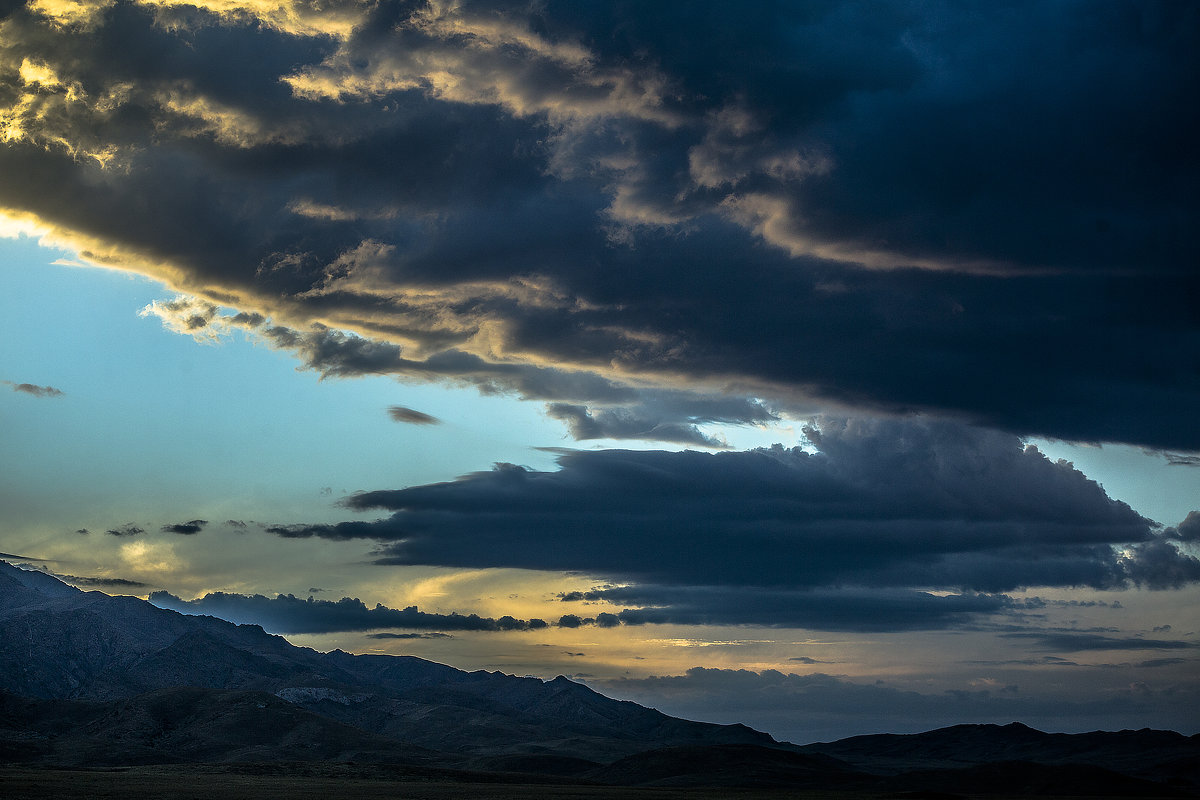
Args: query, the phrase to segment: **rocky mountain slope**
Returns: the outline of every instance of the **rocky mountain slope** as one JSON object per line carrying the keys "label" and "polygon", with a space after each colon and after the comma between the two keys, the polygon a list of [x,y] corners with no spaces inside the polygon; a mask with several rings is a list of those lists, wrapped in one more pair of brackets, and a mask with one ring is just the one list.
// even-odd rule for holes
{"label": "rocky mountain slope", "polygon": [[560,676],[549,681],[482,671],[468,672],[417,658],[316,652],[250,626],[165,610],[138,599],[77,590],[48,575],[0,562],[0,763],[81,767],[216,763],[337,763],[349,768],[398,770],[436,780],[452,775],[522,773],[546,780],[603,785],[678,787],[781,787],[862,792],[1159,797],[1200,795],[1200,737],[1151,730],[1050,735],[1021,725],[961,725],[916,735],[874,735],[796,747],[741,725],[716,725],[673,718],[635,703],[613,700]]}
{"label": "rocky mountain slope", "polygon": [[235,761],[357,761],[422,765],[439,763],[441,755],[314,714],[265,692],[184,688],[158,690],[113,701],[51,700],[28,698],[0,692],[0,763],[37,763],[76,767]]}
{"label": "rocky mountain slope", "polygon": [[49,576],[0,562],[0,690],[19,696],[39,699],[109,701],[180,687],[261,692],[326,719],[405,744],[452,754],[462,759],[530,754],[552,754],[602,763],[657,747],[718,744],[780,745],[768,735],[741,725],[716,725],[673,718],[631,702],[613,700],[560,676],[550,682],[483,671],[467,672],[417,658],[318,652],[296,646],[253,625],[236,625],[210,617],[181,615],[135,598],[80,591]]}

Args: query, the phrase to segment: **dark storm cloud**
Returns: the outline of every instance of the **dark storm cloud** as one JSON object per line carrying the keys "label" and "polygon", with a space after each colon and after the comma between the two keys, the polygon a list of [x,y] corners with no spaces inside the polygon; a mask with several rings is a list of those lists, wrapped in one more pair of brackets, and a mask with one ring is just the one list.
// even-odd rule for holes
{"label": "dark storm cloud", "polygon": [[520,364],[493,364],[476,355],[456,349],[443,350],[423,360],[405,359],[402,347],[318,326],[304,332],[281,326],[272,326],[261,330],[262,335],[277,346],[295,352],[305,367],[333,377],[352,376],[366,374],[394,374],[427,379],[450,379],[472,385],[486,394],[514,392],[523,398],[551,400],[589,398],[605,401],[629,401],[636,398],[635,390],[590,374],[573,375],[551,368]]}
{"label": "dark storm cloud", "polygon": [[493,619],[475,615],[423,613],[415,606],[395,610],[381,605],[370,608],[356,598],[345,597],[337,601],[298,598],[292,595],[279,595],[274,598],[215,592],[187,602],[164,591],[150,593],[149,600],[158,606],[189,614],[206,614],[237,623],[257,624],[269,631],[279,633],[321,633],[376,630],[384,628],[443,631],[529,631],[547,627],[547,623],[540,619],[518,620],[508,615]]}
{"label": "dark storm cloud", "polygon": [[1163,534],[1163,538],[1191,542],[1200,541],[1200,511],[1191,511],[1183,521],[1173,528],[1167,528]]}
{"label": "dark storm cloud", "polygon": [[112,529],[105,530],[110,535],[121,537],[136,536],[145,533],[145,530],[133,523],[127,523]]}
{"label": "dark storm cloud", "polygon": [[602,599],[602,595],[599,590],[586,591],[588,592],[576,591],[558,594],[558,599],[562,602],[595,601]]}
{"label": "dark storm cloud", "polygon": [[617,614],[602,612],[593,617],[583,617],[573,614],[562,615],[554,624],[559,627],[568,628],[579,628],[585,626],[594,626],[602,628],[615,628],[623,624],[641,624],[637,622],[625,623],[625,619],[622,614]]}
{"label": "dark storm cloud", "polygon": [[698,426],[713,423],[749,424],[777,420],[778,416],[756,401],[737,398],[718,399],[697,397],[686,398],[677,396],[644,396],[638,405],[612,408],[590,408],[583,404],[547,403],[547,415],[566,422],[571,436],[577,440],[608,438],[672,442],[715,448],[726,447],[723,442],[703,433]]}
{"label": "dark storm cloud", "polygon": [[595,619],[595,623],[598,627],[605,628],[614,628],[621,624],[620,616],[615,614],[604,612],[600,612]]}
{"label": "dark storm cloud", "polygon": [[[764,398],[774,413],[820,404],[942,413],[1019,433],[1200,451],[1200,430],[1191,421],[1200,387],[1196,206],[1200,24],[1194,4],[1165,2],[863,3],[848,1],[758,5],[731,13],[725,4],[346,3],[230,13],[119,2],[72,5],[74,18],[52,19],[50,4],[14,9],[0,24],[0,108],[8,121],[0,158],[0,204],[76,241],[87,259],[139,269],[236,312],[230,318],[329,375],[390,374],[450,381],[546,400],[577,436],[663,436],[672,441],[715,445],[697,414],[646,413],[638,391],[665,390]],[[200,312],[176,316],[174,329],[203,338],[218,321]]]}
{"label": "dark storm cloud", "polygon": [[431,415],[409,408],[401,406],[392,406],[388,408],[388,414],[392,420],[402,423],[421,425],[431,425],[440,424],[441,420]]}
{"label": "dark storm cloud", "polygon": [[[1171,588],[1200,580],[1200,561],[1181,551],[1154,526],[1065,462],[1053,462],[1015,436],[934,420],[822,420],[806,433],[819,452],[778,447],[744,452],[581,451],[561,453],[558,472],[538,472],[509,464],[444,483],[350,495],[341,505],[358,510],[385,509],[394,513],[382,520],[268,527],[277,536],[378,540],[376,563],[575,571],[607,578],[618,584],[562,594],[561,601],[607,601],[620,624],[759,624],[860,631],[959,627],[983,616],[1042,608],[1037,598],[1017,603],[1002,593],[1024,587]],[[559,625],[586,624],[582,616],[565,615]]]}
{"label": "dark storm cloud", "polygon": [[[395,374],[427,380],[448,379],[469,385],[486,394],[513,394],[525,400],[547,400],[547,415],[567,422],[569,434],[576,440],[604,438],[663,441],[719,448],[725,443],[703,433],[698,426],[711,423],[754,424],[779,418],[756,400],[694,392],[637,389],[595,375],[520,364],[493,364],[475,355],[450,348],[422,360],[406,359],[401,347],[319,327],[303,332],[275,325],[261,332],[277,346],[295,352],[305,366],[333,378],[366,374]],[[393,418],[406,423],[414,420],[396,418],[398,412],[388,409]]]}
{"label": "dark storm cloud", "polygon": [[263,528],[267,532],[285,538],[313,538],[340,539],[371,538],[372,527],[370,523],[354,521],[331,524],[325,524],[307,525],[303,524],[281,525],[268,525]]}
{"label": "dark storm cloud", "polygon": [[[1038,585],[1087,585],[1099,588],[1174,582],[1174,568],[1192,575],[1198,565],[1155,537],[1151,524],[1066,463],[1054,463],[1013,436],[931,420],[826,420],[808,432],[820,452],[781,448],[721,453],[642,451],[569,452],[561,455],[559,472],[537,472],[509,464],[440,484],[351,495],[342,504],[353,509],[383,508],[397,512],[391,518],[274,531],[281,534],[397,540],[383,551],[383,562],[465,566],[511,566],[590,571],[652,583],[807,588],[852,584],[879,587],[929,586],[991,592]],[[554,546],[570,530],[572,547]],[[1133,543],[1128,552],[1116,553],[1112,546]]]}
{"label": "dark storm cloud", "polygon": [[1187,584],[1200,581],[1200,560],[1183,552],[1164,537],[1150,541],[1131,545],[1121,557],[1121,564],[1133,582],[1154,589],[1180,588]]}
{"label": "dark storm cloud", "polygon": [[208,520],[197,519],[186,522],[161,526],[162,532],[174,533],[184,535],[193,535],[199,533],[208,524]]}
{"label": "dark storm cloud", "polygon": [[26,383],[17,383],[7,380],[2,382],[11,387],[13,391],[27,394],[37,397],[57,397],[65,395],[61,390],[50,386],[42,386]]}
{"label": "dark storm cloud", "polygon": [[730,625],[745,624],[836,631],[876,632],[946,629],[965,625],[980,616],[1004,612],[1019,607],[1009,596],[988,594],[938,595],[915,591],[854,589],[794,591],[758,588],[668,587],[641,585],[601,593],[605,599],[618,605],[642,607],[625,609],[610,618],[624,625],[667,624],[696,625]]}
{"label": "dark storm cloud", "polygon": [[701,433],[695,425],[667,424],[634,416],[625,409],[601,410],[593,414],[586,406],[556,403],[547,405],[547,415],[567,422],[570,435],[577,440],[606,438],[625,439],[639,439],[697,445],[709,447],[720,446],[719,442]]}

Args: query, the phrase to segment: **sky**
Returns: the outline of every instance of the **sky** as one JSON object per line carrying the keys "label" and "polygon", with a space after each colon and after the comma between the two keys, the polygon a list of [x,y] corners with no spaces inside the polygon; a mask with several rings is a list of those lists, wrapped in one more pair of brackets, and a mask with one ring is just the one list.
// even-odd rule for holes
{"label": "sky", "polygon": [[0,4],[0,556],[93,590],[144,597],[163,607],[253,624],[313,648],[416,655],[462,668],[577,679],[600,691],[693,719],[745,723],[795,742],[1014,719],[1052,732],[1152,727],[1200,733],[1200,208],[1200,5],[1168,2],[574,3],[12,0]]}

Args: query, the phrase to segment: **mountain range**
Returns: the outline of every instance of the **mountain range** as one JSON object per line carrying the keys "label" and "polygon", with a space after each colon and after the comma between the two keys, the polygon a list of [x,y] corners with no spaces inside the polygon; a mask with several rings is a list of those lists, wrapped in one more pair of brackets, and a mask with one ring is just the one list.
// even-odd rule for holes
{"label": "mountain range", "polygon": [[548,681],[484,671],[468,672],[414,657],[316,652],[251,626],[162,609],[137,598],[81,591],[49,575],[0,561],[0,764],[91,768],[162,764],[328,763],[373,765],[431,776],[492,775],[592,785],[808,787],[833,790],[954,793],[987,790],[1027,795],[1184,796],[1200,794],[1200,737],[1152,730],[1050,735],[1021,725],[962,725],[916,735],[874,735],[798,747],[742,725],[719,725],[678,719],[631,702],[612,699],[561,676]]}

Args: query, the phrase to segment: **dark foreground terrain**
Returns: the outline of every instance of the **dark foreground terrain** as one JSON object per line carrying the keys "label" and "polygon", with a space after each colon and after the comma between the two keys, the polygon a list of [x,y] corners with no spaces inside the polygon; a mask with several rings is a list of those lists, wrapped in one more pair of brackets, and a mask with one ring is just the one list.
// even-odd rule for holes
{"label": "dark foreground terrain", "polygon": [[[784,787],[761,789],[718,787],[663,788],[616,787],[521,782],[520,778],[503,779],[499,776],[460,776],[454,779],[427,775],[384,774],[377,770],[345,765],[243,765],[149,766],[106,770],[71,770],[19,767],[0,767],[0,795],[7,800],[208,800],[393,800],[448,800],[455,797],[482,800],[711,800],[726,798],[733,800],[1033,800],[1059,800],[1111,796],[1080,794],[1053,795],[1012,793],[960,794],[926,790],[894,791],[791,789]],[[1141,795],[1148,800],[1179,797],[1170,793]]]}
{"label": "dark foreground terrain", "polygon": [[1151,730],[1052,735],[1020,725],[961,725],[915,735],[874,735],[797,747],[741,725],[715,725],[678,719],[630,702],[613,700],[560,676],[550,681],[479,671],[470,673],[413,657],[364,656],[299,648],[258,628],[167,611],[135,598],[80,591],[42,573],[20,570],[0,560],[0,800],[27,798],[255,798],[591,798],[909,798],[1200,797],[1200,737]]}

